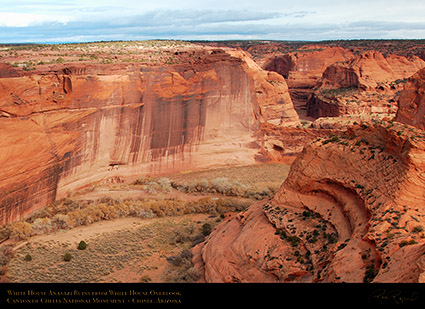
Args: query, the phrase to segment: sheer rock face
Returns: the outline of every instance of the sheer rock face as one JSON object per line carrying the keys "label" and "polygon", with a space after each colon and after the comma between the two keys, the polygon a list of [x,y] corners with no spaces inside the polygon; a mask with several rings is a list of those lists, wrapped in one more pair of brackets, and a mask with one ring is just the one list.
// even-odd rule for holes
{"label": "sheer rock face", "polygon": [[397,123],[383,123],[350,127],[344,134],[316,141],[307,146],[292,166],[289,176],[273,199],[252,205],[248,210],[228,218],[214,229],[205,242],[193,248],[195,265],[204,275],[202,279],[208,282],[408,282],[422,282],[424,277],[425,228],[425,134],[420,130]]}
{"label": "sheer rock face", "polygon": [[352,52],[341,47],[331,47],[310,45],[302,47],[299,51],[281,55],[275,55],[268,58],[262,66],[267,70],[276,72],[284,76],[287,82],[292,101],[301,118],[306,118],[306,104],[307,100],[326,68],[336,62],[344,61],[349,59],[353,56]]}
{"label": "sheer rock face", "polygon": [[336,62],[348,60],[354,55],[350,51],[341,47],[332,47],[316,46],[315,45],[302,47],[299,51],[290,53],[283,55],[279,55],[271,57],[265,63],[263,67],[267,70],[276,72],[284,76],[287,80],[289,87],[298,88],[311,88],[315,86],[318,81],[322,76],[322,74],[326,68]]}
{"label": "sheer rock face", "polygon": [[418,57],[413,57],[409,59],[405,57],[396,55],[389,55],[385,57],[379,52],[375,51],[373,52],[366,52],[356,56],[347,61],[335,63],[327,67],[319,84],[319,86],[334,88],[347,87],[354,87],[366,90],[373,90],[380,86],[386,86],[396,80],[406,79],[425,66],[425,62]]}
{"label": "sheer rock face", "polygon": [[[119,64],[113,65],[60,65],[48,71],[36,71],[26,72],[5,66],[0,69],[0,129],[2,133],[0,144],[0,224],[16,220],[94,181],[115,175],[126,176],[161,173],[191,168],[218,165],[253,163],[257,151],[252,142],[257,140],[261,122],[276,118],[291,121],[298,125],[298,118],[290,119],[290,101],[285,101],[284,108],[273,109],[273,98],[266,104],[267,95],[279,93],[285,88],[274,89],[267,72],[256,73],[243,57],[233,57],[221,50],[207,51],[194,64],[157,67]],[[258,91],[263,91],[264,99],[260,100]],[[275,110],[270,118],[269,109]]]}
{"label": "sheer rock face", "polygon": [[300,123],[298,115],[294,108],[285,79],[279,74],[275,72],[261,69],[245,52],[241,51],[229,50],[229,54],[242,60],[247,64],[249,73],[253,80],[256,91],[256,95],[257,101],[260,107],[263,123],[268,123],[284,127],[293,127],[299,125]]}
{"label": "sheer rock face", "polygon": [[425,66],[425,61],[417,57],[407,58],[395,55],[389,55],[385,57],[379,52],[365,52],[356,56],[349,60],[335,63],[326,68],[321,79],[317,83],[315,92],[309,97],[307,104],[307,115],[314,117],[336,117],[345,115],[378,113],[395,114],[397,110],[397,101],[399,92],[403,89],[404,84],[409,77]]}
{"label": "sheer rock face", "polygon": [[402,92],[398,101],[398,109],[396,117],[396,120],[401,122],[415,126],[420,129],[425,130],[425,69],[422,69],[415,74],[411,77],[409,79]]}

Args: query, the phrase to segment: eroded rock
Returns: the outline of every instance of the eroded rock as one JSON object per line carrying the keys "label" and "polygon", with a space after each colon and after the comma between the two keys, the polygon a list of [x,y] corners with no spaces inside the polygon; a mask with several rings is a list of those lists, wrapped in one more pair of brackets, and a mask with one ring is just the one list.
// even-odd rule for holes
{"label": "eroded rock", "polygon": [[398,123],[380,122],[364,123],[351,127],[341,134],[319,139],[306,146],[300,157],[293,163],[289,176],[273,199],[252,205],[248,210],[224,221],[210,235],[205,242],[193,249],[195,265],[204,273],[203,281],[211,282],[415,282],[422,281],[424,269],[423,255],[425,244],[423,229],[425,225],[425,190],[425,132]]}

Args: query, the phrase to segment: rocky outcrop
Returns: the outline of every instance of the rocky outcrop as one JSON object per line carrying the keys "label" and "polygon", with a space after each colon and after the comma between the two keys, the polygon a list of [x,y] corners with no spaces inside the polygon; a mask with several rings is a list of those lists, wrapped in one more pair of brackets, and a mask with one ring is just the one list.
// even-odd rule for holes
{"label": "rocky outcrop", "polygon": [[313,117],[335,117],[350,114],[364,114],[376,113],[395,114],[397,107],[397,103],[398,95],[407,79],[410,76],[425,66],[425,61],[417,57],[407,58],[395,55],[389,55],[385,58],[379,51],[362,53],[345,62],[337,62],[327,67],[318,83],[314,92],[309,98],[307,104],[307,115]]}
{"label": "rocky outcrop", "polygon": [[266,70],[273,71],[278,73],[285,77],[288,84],[290,94],[296,108],[301,116],[305,116],[306,102],[313,89],[322,76],[326,68],[336,62],[344,61],[349,59],[353,56],[352,52],[341,47],[328,47],[324,46],[308,45],[301,48],[295,52],[271,56],[266,60],[263,66]]}
{"label": "rocky outcrop", "polygon": [[425,134],[420,130],[397,123],[375,122],[353,126],[342,134],[319,139],[307,146],[292,166],[288,177],[272,200],[258,202],[245,211],[226,219],[213,230],[204,243],[199,244],[193,249],[195,266],[203,273],[203,280],[207,282],[422,282],[424,277],[425,227],[424,191],[425,183]]}
{"label": "rocky outcrop", "polygon": [[57,199],[71,194],[74,190],[104,177],[162,173],[183,169],[220,165],[254,163],[258,148],[251,145],[257,140],[261,122],[273,121],[299,123],[290,101],[285,95],[286,84],[281,80],[275,86],[276,76],[265,71],[257,72],[244,56],[233,57],[223,50],[198,51],[196,60],[187,65],[164,65],[160,66],[131,64],[91,65],[59,64],[49,70],[25,72],[21,69],[16,75],[9,66],[0,79],[0,128],[2,132],[0,147],[0,224],[14,221]]}
{"label": "rocky outcrop", "polygon": [[310,88],[315,86],[318,81],[322,76],[322,74],[326,68],[336,62],[343,61],[351,58],[353,54],[348,50],[341,47],[330,47],[310,45],[308,46],[304,46],[295,52],[282,55],[277,55],[269,58],[265,63],[263,67],[267,70],[276,72],[284,76],[287,80],[289,87],[294,88]]}
{"label": "rocky outcrop", "polygon": [[409,59],[401,56],[393,55],[384,56],[379,52],[375,51],[373,52],[366,52],[356,56],[349,60],[344,62],[338,62],[333,64],[326,68],[318,85],[325,88],[344,88],[353,87],[365,90],[374,90],[378,87],[389,87],[394,81],[406,79],[425,66],[425,62],[418,57],[413,57]]}
{"label": "rocky outcrop", "polygon": [[315,128],[304,128],[300,126],[288,128],[288,127],[277,126],[269,123],[265,123],[261,125],[261,130],[262,136],[260,140],[261,146],[259,153],[256,156],[257,161],[264,162],[278,162],[286,164],[291,164],[303,150],[304,146],[319,138],[323,138],[341,131],[339,127],[335,129],[335,125],[325,128],[318,126]]}
{"label": "rocky outcrop", "polygon": [[404,123],[412,125],[425,131],[425,69],[422,69],[411,77],[409,79],[402,92],[398,101],[398,109],[396,117],[396,120]]}
{"label": "rocky outcrop", "polygon": [[249,75],[252,76],[256,93],[257,101],[260,107],[263,122],[281,126],[290,127],[296,126],[300,124],[298,115],[294,108],[289,92],[287,84],[283,77],[272,70],[262,70],[245,52],[241,51],[229,50],[228,53],[233,56],[243,60],[247,65],[249,69]]}

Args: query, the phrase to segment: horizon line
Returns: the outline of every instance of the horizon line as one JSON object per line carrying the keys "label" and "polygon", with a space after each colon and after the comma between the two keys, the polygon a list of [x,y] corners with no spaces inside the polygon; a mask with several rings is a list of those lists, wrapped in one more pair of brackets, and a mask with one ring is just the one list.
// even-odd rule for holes
{"label": "horizon line", "polygon": [[301,40],[259,39],[218,39],[214,40],[204,39],[190,39],[186,40],[182,39],[164,38],[159,38],[157,39],[150,39],[128,40],[124,39],[120,40],[104,40],[82,41],[54,42],[49,41],[19,42],[0,42],[0,46],[37,45],[55,45],[78,44],[103,43],[118,42],[138,42],[161,41],[166,41],[191,42],[286,42],[290,43],[294,42],[303,43],[323,43],[328,42],[351,41],[425,41],[425,38],[418,38],[414,39],[410,38],[406,39],[394,38],[390,39],[386,38],[384,39],[380,38],[350,39],[336,39],[314,40]]}

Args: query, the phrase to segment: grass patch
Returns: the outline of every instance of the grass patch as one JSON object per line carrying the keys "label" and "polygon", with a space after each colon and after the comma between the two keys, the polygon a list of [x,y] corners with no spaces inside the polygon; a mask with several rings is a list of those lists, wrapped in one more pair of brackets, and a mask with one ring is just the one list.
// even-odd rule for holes
{"label": "grass patch", "polygon": [[[197,277],[197,273],[187,255],[187,251],[194,245],[205,238],[202,234],[203,226],[208,223],[213,228],[218,222],[218,216],[197,214],[178,217],[165,217],[146,220],[132,219],[132,223],[121,229],[113,230],[114,223],[110,223],[111,229],[104,233],[94,234],[85,240],[89,245],[86,250],[77,250],[78,243],[72,243],[72,237],[58,241],[47,238],[41,238],[18,249],[8,264],[8,275],[11,282],[29,283],[33,282],[44,283],[127,282],[193,282]],[[167,257],[183,255],[175,259],[175,265],[168,262]],[[29,263],[24,261],[25,255],[30,255],[33,262]],[[126,276],[120,276],[121,272],[126,272]],[[64,262],[66,253],[68,261]]]}
{"label": "grass patch", "polygon": [[221,168],[203,171],[187,172],[174,175],[170,177],[172,187],[180,191],[187,193],[216,193],[231,196],[249,198],[259,200],[273,196],[279,188],[288,175],[290,169],[290,165],[274,164],[259,164],[249,166]]}

